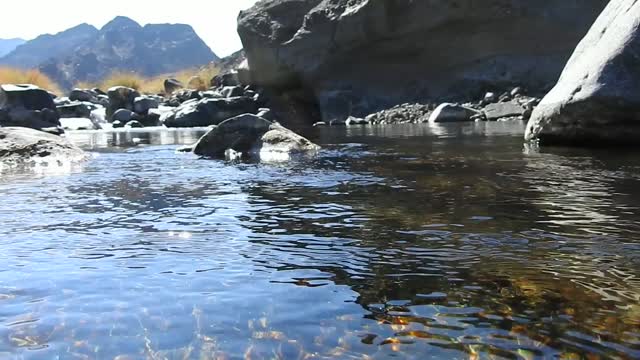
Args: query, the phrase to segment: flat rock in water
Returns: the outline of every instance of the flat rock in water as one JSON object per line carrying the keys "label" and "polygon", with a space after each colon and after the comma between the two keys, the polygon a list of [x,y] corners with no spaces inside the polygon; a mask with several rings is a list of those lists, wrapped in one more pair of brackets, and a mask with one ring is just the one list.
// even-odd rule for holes
{"label": "flat rock in water", "polygon": [[432,123],[455,122],[471,121],[473,116],[480,114],[477,110],[456,104],[444,103],[439,105],[431,115],[428,122]]}
{"label": "flat rock in water", "polygon": [[497,120],[501,118],[514,117],[521,116],[525,113],[525,108],[517,102],[505,102],[501,103],[495,103],[489,104],[484,107],[484,112],[486,116],[487,120]]}
{"label": "flat rock in water", "polygon": [[83,160],[87,158],[87,154],[81,149],[64,138],[59,136],[28,128],[18,127],[4,127],[0,129],[0,164],[5,166],[9,165],[29,163],[47,159],[54,159],[58,161],[66,161],[73,162]]}

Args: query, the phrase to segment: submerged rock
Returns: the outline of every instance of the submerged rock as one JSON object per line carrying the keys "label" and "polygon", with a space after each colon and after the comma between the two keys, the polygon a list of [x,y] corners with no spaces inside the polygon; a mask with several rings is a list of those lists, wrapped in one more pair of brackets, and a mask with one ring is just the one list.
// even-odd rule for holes
{"label": "submerged rock", "polygon": [[557,142],[594,146],[608,144],[622,145],[620,144],[639,145],[640,136],[640,4],[637,0],[612,0],[580,43],[565,68],[556,86],[545,97],[533,113],[527,128],[525,138],[529,140],[539,137],[542,141]]}
{"label": "submerged rock", "polygon": [[270,154],[289,154],[313,152],[319,150],[318,146],[307,139],[278,124],[276,124],[252,114],[244,114],[225,121],[208,132],[194,145],[193,152],[198,155],[209,157],[222,158],[229,149],[246,156]]}
{"label": "submerged rock", "polygon": [[19,127],[4,127],[0,129],[0,164],[4,165],[19,164],[41,160],[46,157],[53,157],[68,161],[79,161],[86,158],[85,152],[62,137],[29,128]]}

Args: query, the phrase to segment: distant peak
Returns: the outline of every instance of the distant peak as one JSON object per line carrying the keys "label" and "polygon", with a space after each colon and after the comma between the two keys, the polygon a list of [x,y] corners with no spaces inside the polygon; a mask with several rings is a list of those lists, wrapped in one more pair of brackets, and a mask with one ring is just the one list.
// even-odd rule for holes
{"label": "distant peak", "polygon": [[103,27],[102,31],[115,29],[132,28],[140,28],[141,26],[135,21],[127,17],[123,16],[117,16]]}

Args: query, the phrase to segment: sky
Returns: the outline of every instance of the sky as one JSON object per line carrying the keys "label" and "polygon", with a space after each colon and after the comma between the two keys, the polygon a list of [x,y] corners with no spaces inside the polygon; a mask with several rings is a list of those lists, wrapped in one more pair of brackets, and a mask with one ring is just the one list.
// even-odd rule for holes
{"label": "sky", "polygon": [[239,12],[252,6],[257,0],[186,0],[181,7],[181,1],[135,0],[85,1],[73,0],[4,0],[0,13],[0,38],[8,39],[17,37],[29,40],[46,33],[54,34],[82,23],[88,23],[99,28],[118,15],[129,17],[142,25],[149,23],[183,23],[191,25],[200,36],[218,56],[223,57],[229,55],[242,47],[236,31],[236,20]]}

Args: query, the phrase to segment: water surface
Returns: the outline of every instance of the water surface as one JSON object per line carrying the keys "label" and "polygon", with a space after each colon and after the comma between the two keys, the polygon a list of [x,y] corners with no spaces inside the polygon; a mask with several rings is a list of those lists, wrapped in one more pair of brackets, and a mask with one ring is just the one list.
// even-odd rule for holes
{"label": "water surface", "polygon": [[319,156],[277,163],[225,162],[176,153],[177,144],[192,143],[204,130],[76,132],[69,137],[97,155],[84,165],[53,173],[2,174],[0,180],[0,358],[17,359],[351,359],[384,358],[429,359],[640,358],[640,155],[629,151],[594,151],[556,148],[540,150],[522,144],[523,123],[479,123],[430,127],[426,125],[319,129],[311,136],[324,147]]}

